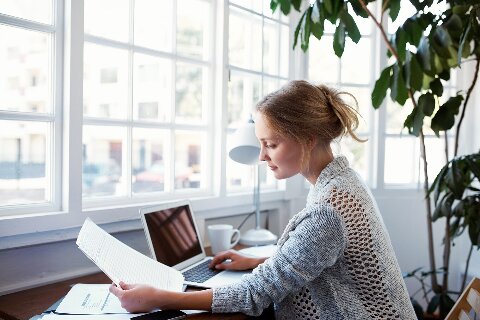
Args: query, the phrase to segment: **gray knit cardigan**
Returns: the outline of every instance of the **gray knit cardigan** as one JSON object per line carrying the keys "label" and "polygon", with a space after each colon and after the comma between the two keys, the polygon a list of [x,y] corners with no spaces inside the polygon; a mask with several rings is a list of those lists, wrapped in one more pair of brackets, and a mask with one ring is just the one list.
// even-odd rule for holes
{"label": "gray knit cardigan", "polygon": [[276,319],[416,319],[389,237],[374,200],[368,189],[349,166],[345,157],[341,156],[335,158],[321,173],[315,185],[310,190],[305,208],[291,219],[279,241],[276,253],[238,283],[233,285],[213,289],[213,297],[212,308],[213,312],[240,312],[250,315],[260,315],[265,308],[274,303]]}

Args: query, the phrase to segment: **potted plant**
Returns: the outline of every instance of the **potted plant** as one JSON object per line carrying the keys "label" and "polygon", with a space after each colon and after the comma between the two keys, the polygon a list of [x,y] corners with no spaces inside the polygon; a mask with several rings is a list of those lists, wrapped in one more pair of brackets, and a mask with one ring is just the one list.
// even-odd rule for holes
{"label": "potted plant", "polygon": [[[414,108],[403,123],[409,133],[419,138],[424,172],[424,188],[430,267],[425,271],[417,269],[408,274],[421,280],[428,303],[427,313],[433,314],[436,310],[442,319],[454,304],[448,284],[450,256],[453,239],[468,229],[472,248],[466,261],[468,267],[473,247],[479,247],[480,221],[479,191],[477,186],[480,174],[479,153],[458,157],[460,130],[470,98],[478,78],[480,61],[480,5],[477,0],[456,0],[442,1],[446,9],[435,15],[430,8],[438,3],[433,0],[409,0],[418,11],[401,24],[393,35],[389,36],[384,28],[383,19],[387,13],[394,22],[400,10],[400,0],[382,0],[381,5],[381,14],[376,18],[367,5],[374,0],[317,0],[302,4],[302,0],[271,0],[270,6],[273,11],[279,8],[287,16],[293,8],[302,13],[294,34],[294,49],[298,43],[305,52],[308,48],[311,35],[321,41],[324,31],[325,20],[336,26],[332,45],[336,55],[341,58],[345,48],[345,38],[350,37],[356,44],[362,38],[353,16],[372,19],[387,47],[391,63],[381,73],[371,94],[373,108],[379,108],[389,91],[391,99],[402,106],[409,100]],[[440,139],[454,135],[453,157],[449,157],[448,143],[445,148],[447,162],[433,183],[429,185],[427,154],[424,131],[427,125],[425,118],[430,118],[430,127]],[[444,92],[442,82],[449,81],[451,71],[472,60],[476,61],[473,79],[467,89],[442,103]],[[433,221],[442,220],[445,224],[443,262],[441,267],[436,266],[433,233]],[[427,277],[431,280],[429,287],[425,287]],[[432,210],[432,195],[435,206]]]}

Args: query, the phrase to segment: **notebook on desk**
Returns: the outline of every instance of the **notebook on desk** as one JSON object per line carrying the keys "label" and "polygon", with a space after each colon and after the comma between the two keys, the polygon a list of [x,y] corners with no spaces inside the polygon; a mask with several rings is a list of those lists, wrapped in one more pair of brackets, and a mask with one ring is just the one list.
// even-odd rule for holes
{"label": "notebook on desk", "polygon": [[205,288],[211,288],[230,284],[239,281],[244,274],[250,273],[250,271],[215,271],[208,268],[211,257],[207,257],[195,220],[189,201],[185,200],[141,209],[140,212],[143,225],[152,258],[183,273],[185,280],[185,284]]}

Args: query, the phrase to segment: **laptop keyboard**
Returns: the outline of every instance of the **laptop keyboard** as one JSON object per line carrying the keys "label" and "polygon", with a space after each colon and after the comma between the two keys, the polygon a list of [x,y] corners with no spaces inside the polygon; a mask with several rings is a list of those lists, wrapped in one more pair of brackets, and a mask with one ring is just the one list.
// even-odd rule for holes
{"label": "laptop keyboard", "polygon": [[218,274],[218,271],[213,270],[208,267],[209,264],[211,260],[207,260],[203,262],[188,270],[184,272],[183,273],[184,276],[186,281],[194,282],[199,283],[203,283],[217,274]]}

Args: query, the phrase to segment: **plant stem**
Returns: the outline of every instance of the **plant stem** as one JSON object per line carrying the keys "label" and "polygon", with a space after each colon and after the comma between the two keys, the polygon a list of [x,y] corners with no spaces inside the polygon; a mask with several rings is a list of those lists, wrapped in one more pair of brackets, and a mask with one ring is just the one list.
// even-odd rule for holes
{"label": "plant stem", "polygon": [[[425,137],[421,128],[420,132],[421,152],[421,156],[423,160],[425,181],[424,185],[425,203],[427,211],[428,246],[430,267],[432,271],[436,270],[435,254],[433,236],[433,223],[432,218],[430,198],[428,195],[428,177],[426,152],[425,143]],[[381,22],[383,20],[377,20],[365,3],[364,0],[359,0],[359,2],[368,15],[374,22],[378,28],[388,49],[396,59],[397,61],[401,61],[397,52],[390,42]],[[432,286],[432,290],[437,293],[441,291],[441,288],[438,284],[436,273],[432,272],[431,276]],[[416,100],[411,89],[409,89],[408,93],[414,108],[417,108]],[[383,7],[382,9],[382,16],[383,14]]]}
{"label": "plant stem", "polygon": [[432,290],[436,293],[441,292],[441,288],[438,284],[436,273],[436,269],[435,254],[433,238],[433,223],[432,219],[430,198],[428,195],[428,185],[429,187],[428,178],[427,164],[425,141],[424,132],[423,134],[423,127],[420,131],[421,155],[424,165],[424,178],[425,176],[424,187],[425,199],[427,224],[428,242],[429,259],[431,271],[433,271],[431,275],[432,286]]}
{"label": "plant stem", "polygon": [[446,156],[445,160],[446,164],[448,163],[449,159],[449,149],[448,138],[448,134],[446,130],[445,129],[444,133],[445,151],[444,149],[445,153],[445,158]]}
{"label": "plant stem", "polygon": [[463,292],[464,289],[466,284],[466,280],[468,272],[470,260],[472,254],[473,248],[473,244],[471,244],[469,252],[466,263],[466,265],[463,278],[462,285],[460,291],[461,292]]}
{"label": "plant stem", "polygon": [[444,270],[442,286],[442,291],[445,292],[448,290],[449,264],[451,247],[450,227],[449,229],[451,216],[447,215],[445,225],[444,250],[443,259],[443,263],[445,270]]}
{"label": "plant stem", "polygon": [[480,62],[480,58],[477,57],[476,61],[477,61],[473,79],[472,83],[467,92],[466,98],[464,103],[463,105],[461,117],[458,124],[456,129],[455,146],[454,153],[454,157],[456,157],[458,153],[458,146],[459,142],[460,128],[464,118],[467,104],[469,100],[470,96],[477,81],[478,77]]}

